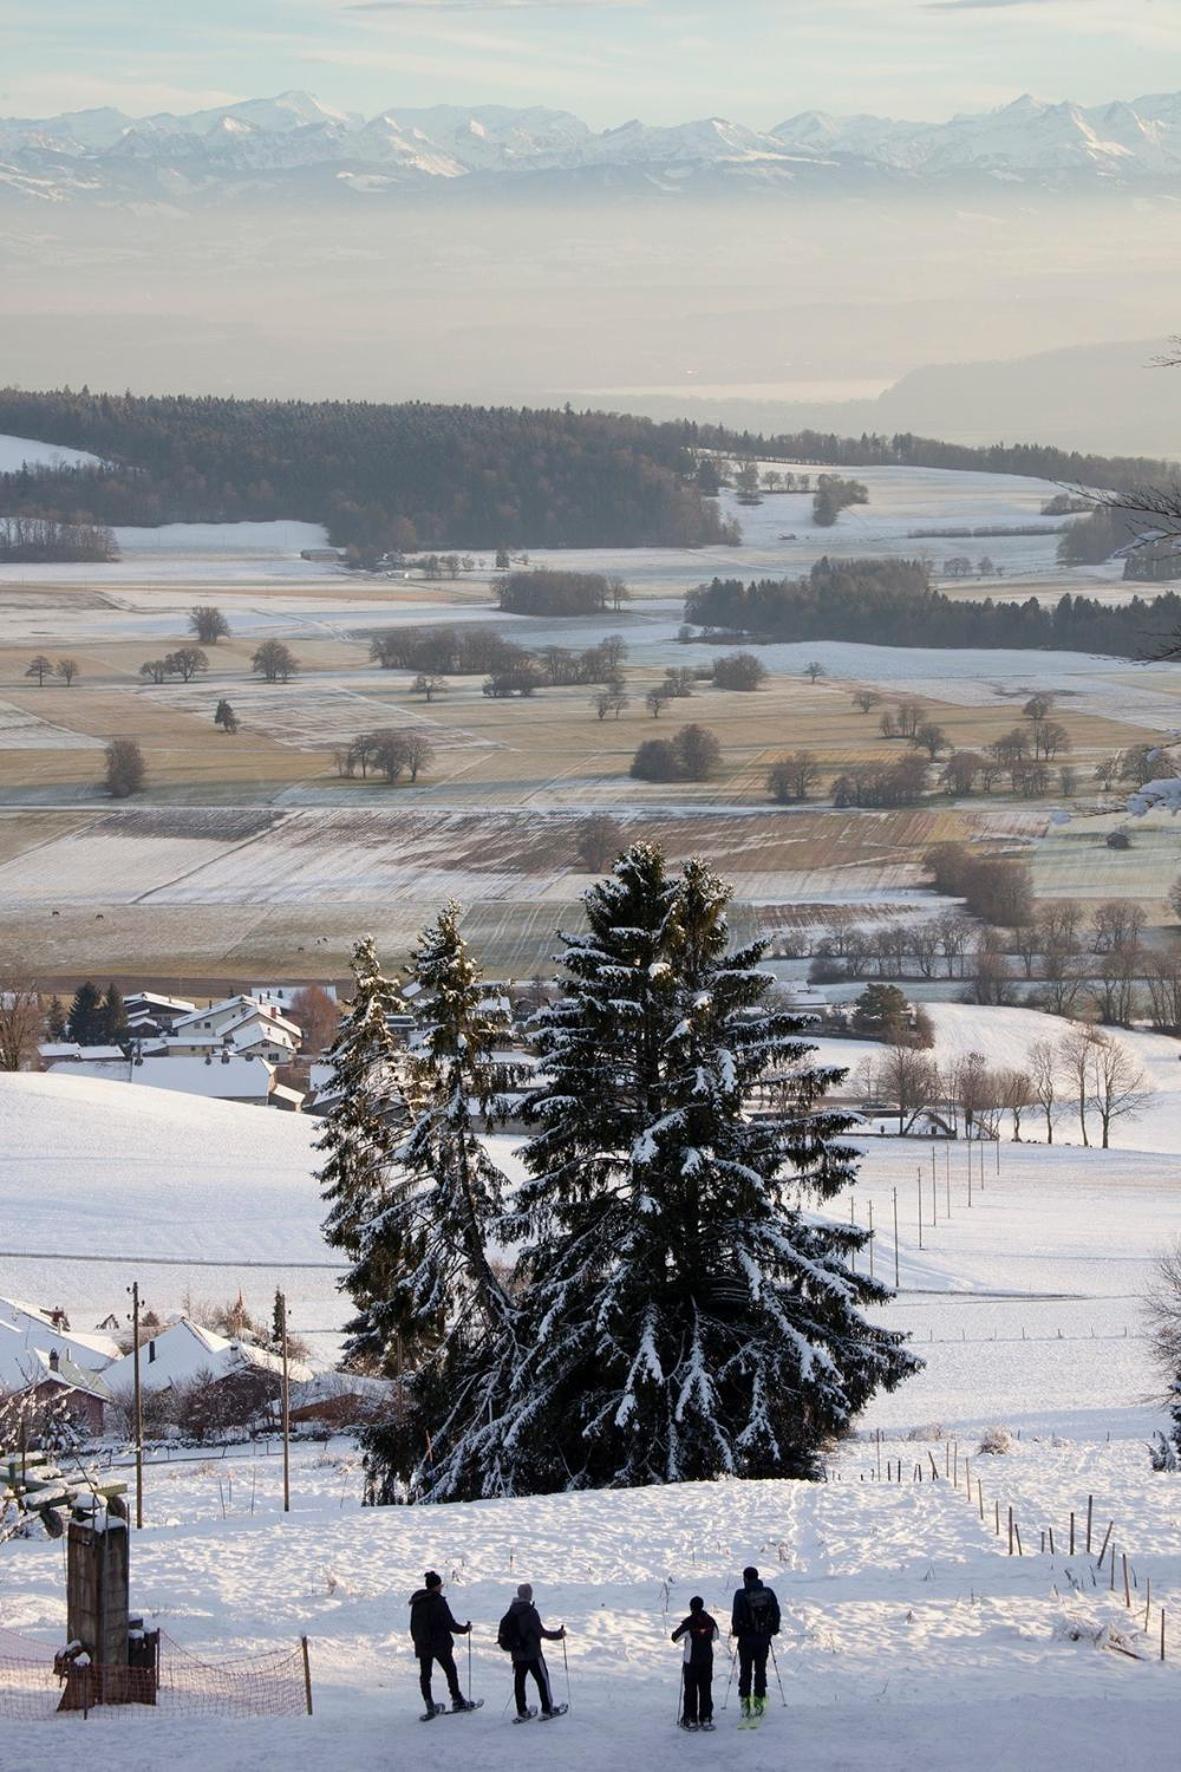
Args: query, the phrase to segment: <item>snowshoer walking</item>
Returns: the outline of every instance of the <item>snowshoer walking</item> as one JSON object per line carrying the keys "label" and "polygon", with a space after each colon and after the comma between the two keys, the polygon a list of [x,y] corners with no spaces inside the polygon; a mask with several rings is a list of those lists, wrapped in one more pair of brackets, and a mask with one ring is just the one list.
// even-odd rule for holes
{"label": "snowshoer walking", "polygon": [[462,1695],[455,1662],[453,1634],[468,1634],[471,1630],[471,1622],[461,1623],[454,1619],[443,1593],[443,1579],[434,1571],[428,1571],[424,1578],[424,1586],[413,1594],[410,1601],[410,1630],[420,1669],[420,1688],[426,1709],[421,1720],[431,1720],[447,1708],[434,1702],[431,1685],[433,1664],[437,1663],[446,1680],[454,1712],[477,1709],[476,1704]]}
{"label": "snowshoer walking", "polygon": [[524,1722],[537,1715],[536,1709],[527,1706],[526,1679],[531,1676],[536,1684],[540,1699],[541,1717],[548,1719],[564,1714],[569,1706],[554,1703],[548,1671],[541,1648],[542,1640],[562,1641],[566,1634],[564,1626],[554,1630],[545,1628],[533,1600],[533,1587],[523,1582],[501,1623],[498,1638],[499,1647],[511,1653],[514,1672],[514,1695],[518,1722]]}
{"label": "snowshoer walking", "polygon": [[713,1730],[712,1674],[713,1670],[713,1645],[719,1634],[717,1623],[705,1609],[703,1598],[696,1596],[690,1599],[690,1613],[671,1634],[674,1644],[684,1637],[683,1702],[680,1725],[689,1730]]}
{"label": "snowshoer walking", "polygon": [[774,1592],[761,1581],[756,1567],[749,1566],[743,1570],[743,1587],[735,1592],[732,1611],[731,1631],[738,1641],[739,1667],[739,1696],[743,1717],[761,1716],[765,1710],[767,1664],[772,1637],[779,1632],[781,1620],[779,1604]]}

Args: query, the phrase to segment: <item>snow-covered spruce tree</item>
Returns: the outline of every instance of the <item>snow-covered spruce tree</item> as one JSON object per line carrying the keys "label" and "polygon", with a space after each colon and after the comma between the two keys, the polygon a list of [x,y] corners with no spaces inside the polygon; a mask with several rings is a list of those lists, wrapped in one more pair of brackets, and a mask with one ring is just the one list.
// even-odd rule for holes
{"label": "snow-covered spruce tree", "polygon": [[[893,1387],[919,1366],[898,1335],[867,1323],[860,1308],[888,1294],[849,1264],[866,1235],[792,1204],[798,1186],[819,1206],[850,1181],[856,1153],[840,1142],[849,1120],[823,1107],[824,1092],[842,1073],[813,1066],[797,1020],[764,1004],[772,979],[757,970],[763,943],[728,955],[727,888],[699,861],[671,879],[660,851],[639,844],[586,897],[587,931],[564,939],[565,997],[538,1017],[537,1047],[548,1080],[528,1104],[540,1129],[525,1151],[528,1173],[510,1227],[520,1241],[524,1349],[502,1430],[503,1456],[518,1491],[647,1484],[718,1476],[814,1476],[823,1442],[845,1428],[878,1387]],[[748,1114],[755,1086],[773,1084],[774,1111]]]}
{"label": "snow-covered spruce tree", "polygon": [[401,1347],[407,1370],[404,1407],[395,1422],[382,1424],[366,1435],[368,1482],[375,1499],[447,1500],[504,1492],[494,1431],[514,1366],[516,1312],[508,1287],[494,1264],[489,1245],[503,1214],[505,1179],[481,1142],[481,1132],[495,1122],[501,1094],[512,1073],[494,1050],[505,1041],[507,1017],[486,1003],[480,975],[459,932],[457,906],[449,903],[422,936],[413,960],[417,1025],[406,1064],[414,1114],[395,1152],[385,1202],[367,1226],[352,1283],[365,1303],[355,1340],[375,1352]]}
{"label": "snow-covered spruce tree", "polygon": [[[328,1211],[322,1230],[328,1244],[343,1251],[355,1266],[347,1285],[362,1312],[369,1300],[355,1276],[368,1224],[385,1203],[394,1153],[404,1136],[406,1116],[400,1051],[390,1029],[390,1017],[406,1008],[397,986],[383,975],[371,937],[357,943],[351,961],[354,983],[352,1002],[326,1058],[332,1068],[331,1101],[316,1148],[326,1156],[318,1176]],[[351,1326],[345,1356],[352,1364],[373,1364],[372,1351],[357,1340],[365,1324],[361,1318]]]}

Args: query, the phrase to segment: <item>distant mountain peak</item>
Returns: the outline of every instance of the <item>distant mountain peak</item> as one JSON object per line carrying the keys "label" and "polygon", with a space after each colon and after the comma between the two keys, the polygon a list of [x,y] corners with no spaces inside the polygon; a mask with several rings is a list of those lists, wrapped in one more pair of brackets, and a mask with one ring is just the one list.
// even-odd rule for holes
{"label": "distant mountain peak", "polygon": [[369,118],[334,109],[303,89],[294,89],[185,114],[159,113],[135,119],[107,106],[47,118],[0,120],[0,155],[13,172],[6,187],[64,201],[175,198],[179,190],[210,193],[284,188],[297,197],[310,176],[356,194],[480,175],[485,180],[531,174],[599,179],[614,187],[684,190],[694,178],[790,186],[800,181],[862,183],[1003,179],[1052,185],[1096,179],[1124,183],[1181,179],[1181,94],[1165,93],[1089,107],[1024,94],[988,112],[959,114],[943,122],[912,122],[809,108],[765,132],[716,113],[673,125],[653,125],[636,118],[597,132],[569,112],[544,106],[456,105],[386,109]]}

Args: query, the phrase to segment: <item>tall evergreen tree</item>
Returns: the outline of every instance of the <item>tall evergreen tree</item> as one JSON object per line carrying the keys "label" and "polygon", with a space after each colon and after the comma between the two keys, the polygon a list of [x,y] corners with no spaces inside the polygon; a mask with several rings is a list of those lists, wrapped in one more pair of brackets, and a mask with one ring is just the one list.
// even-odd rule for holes
{"label": "tall evergreen tree", "polygon": [[486,1150],[480,1133],[496,1120],[499,1097],[512,1072],[495,1054],[506,1033],[507,1016],[487,1004],[479,972],[459,931],[457,905],[448,904],[421,938],[413,964],[417,1026],[407,1062],[413,1121],[394,1154],[384,1205],[365,1228],[361,1251],[349,1283],[362,1308],[352,1331],[354,1347],[389,1366],[393,1349],[410,1369],[400,1418],[366,1436],[370,1487],[377,1498],[450,1499],[502,1490],[498,1459],[488,1446],[513,1366],[515,1307],[488,1249],[503,1213],[505,1178]]}
{"label": "tall evergreen tree", "polygon": [[122,992],[115,983],[110,982],[104,994],[99,1010],[103,1043],[113,1045],[121,1043],[127,1037],[128,1027],[127,1016]]}
{"label": "tall evergreen tree", "polygon": [[101,996],[93,981],[86,980],[78,987],[73,996],[67,1022],[67,1030],[70,1039],[82,1046],[103,1044],[104,1030]]}
{"label": "tall evergreen tree", "polygon": [[[728,955],[727,889],[699,862],[671,880],[660,852],[641,844],[622,857],[611,878],[586,894],[587,931],[565,939],[565,998],[539,1016],[538,1050],[547,1080],[528,1107],[541,1127],[525,1153],[529,1173],[508,1230],[521,1241],[528,1349],[499,1428],[502,1464],[519,1491],[674,1481],[717,1476],[815,1475],[818,1451],[882,1385],[891,1388],[918,1366],[897,1335],[868,1324],[860,1308],[888,1295],[850,1265],[866,1234],[801,1210],[791,1197],[799,1187],[819,1206],[853,1179],[856,1153],[839,1141],[850,1122],[822,1105],[825,1092],[841,1073],[814,1067],[798,1021],[764,1004],[771,978],[757,969],[764,943]],[[748,1117],[751,1094],[774,1078],[774,1111]]]}
{"label": "tall evergreen tree", "polygon": [[398,987],[383,975],[372,938],[366,937],[356,945],[350,962],[354,981],[352,1001],[326,1057],[332,1069],[329,1107],[316,1148],[326,1155],[318,1176],[329,1210],[323,1226],[325,1240],[355,1263],[361,1253],[366,1227],[385,1202],[390,1166],[405,1129],[401,1055],[391,1027],[391,1017],[405,1010]]}

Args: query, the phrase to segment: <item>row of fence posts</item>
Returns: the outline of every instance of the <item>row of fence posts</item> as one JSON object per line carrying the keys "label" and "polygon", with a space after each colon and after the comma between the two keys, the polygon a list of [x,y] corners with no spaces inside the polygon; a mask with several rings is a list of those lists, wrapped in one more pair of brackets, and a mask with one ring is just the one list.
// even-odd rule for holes
{"label": "row of fence posts", "polygon": [[[959,1491],[961,1463],[963,1467],[963,1486],[970,1503],[976,1507],[981,1523],[986,1519],[983,1485],[979,1477],[973,1481],[969,1456],[960,1457],[957,1442],[944,1441],[944,1472],[940,1473],[935,1455],[928,1447],[926,1457],[930,1467],[929,1478],[922,1459],[910,1460],[910,1482],[937,1481],[941,1475]],[[999,1498],[994,1498],[993,1523],[995,1537],[1007,1540],[1007,1555],[1025,1557],[1019,1522],[1012,1504],[1007,1505],[1004,1522]],[[871,1470],[875,1479],[900,1485],[904,1480],[904,1457],[882,1459],[883,1438],[881,1429],[875,1430],[876,1454]],[[1117,1592],[1117,1570],[1114,1520],[1109,1520],[1095,1564],[1095,1572],[1102,1572],[1105,1560],[1109,1563],[1109,1592]],[[1136,1573],[1126,1554],[1121,1552],[1122,1588],[1126,1610],[1139,1614],[1139,1601],[1133,1608],[1132,1591],[1140,1587]],[[1083,1549],[1088,1557],[1093,1555],[1094,1524],[1094,1496],[1088,1494]],[[1053,1527],[1045,1527],[1040,1532],[1040,1553],[1057,1554]],[[1151,1578],[1146,1576],[1143,1631],[1146,1636],[1151,1634]],[[1078,1520],[1074,1510],[1070,1510],[1068,1530],[1068,1555],[1075,1557]],[[1164,1607],[1159,1608],[1159,1660],[1166,1661],[1166,1612]]]}

